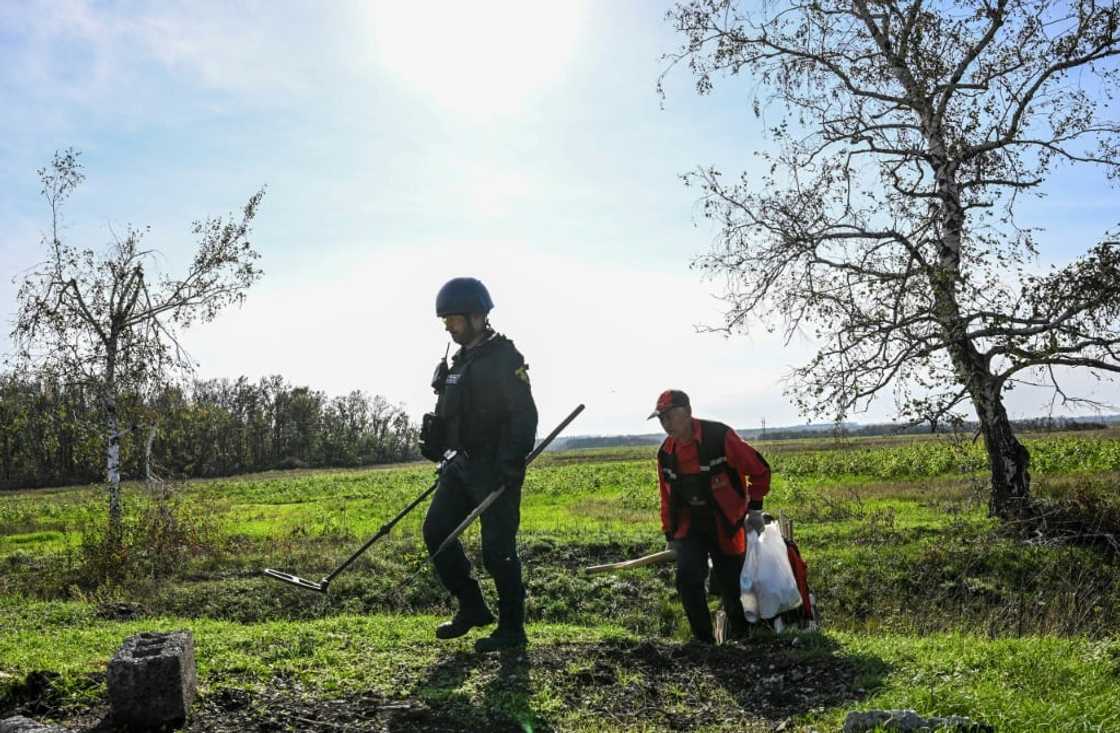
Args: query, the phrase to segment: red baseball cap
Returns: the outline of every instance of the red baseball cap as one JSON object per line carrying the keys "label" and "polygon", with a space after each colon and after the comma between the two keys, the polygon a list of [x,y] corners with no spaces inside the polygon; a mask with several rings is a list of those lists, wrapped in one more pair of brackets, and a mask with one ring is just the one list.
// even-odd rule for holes
{"label": "red baseball cap", "polygon": [[647,419],[652,419],[659,416],[670,409],[677,406],[690,407],[690,401],[688,395],[682,391],[678,390],[666,390],[660,394],[657,400],[655,410],[649,415]]}

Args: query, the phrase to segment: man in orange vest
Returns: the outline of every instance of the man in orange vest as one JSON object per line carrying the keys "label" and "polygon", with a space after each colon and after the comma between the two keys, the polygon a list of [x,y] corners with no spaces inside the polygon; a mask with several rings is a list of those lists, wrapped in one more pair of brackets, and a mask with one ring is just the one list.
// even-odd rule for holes
{"label": "man in orange vest", "polygon": [[745,554],[745,527],[761,532],[764,526],[762,506],[770,485],[770,467],[760,453],[743,440],[736,431],[725,424],[693,418],[688,395],[678,390],[667,390],[660,395],[650,419],[657,417],[668,436],[658,452],[662,528],[671,549],[676,551],[676,586],[695,640],[713,644],[714,637],[705,588],[709,556],[712,562],[713,576],[730,623],[731,635],[741,635],[748,627],[740,601],[739,578]]}

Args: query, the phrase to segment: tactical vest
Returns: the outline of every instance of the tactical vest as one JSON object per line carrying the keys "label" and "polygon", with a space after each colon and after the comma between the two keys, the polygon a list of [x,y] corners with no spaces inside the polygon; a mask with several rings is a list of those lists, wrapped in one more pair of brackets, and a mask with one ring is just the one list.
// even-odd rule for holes
{"label": "tactical vest", "polygon": [[479,446],[471,445],[484,436],[466,434],[463,427],[468,415],[481,407],[475,401],[483,398],[477,392],[477,376],[470,373],[475,369],[486,369],[486,364],[471,368],[475,361],[486,359],[489,352],[508,340],[491,331],[482,342],[470,350],[460,349],[452,359],[452,363],[444,378],[440,389],[435,412],[444,422],[446,448],[462,451]]}
{"label": "tactical vest", "polygon": [[675,453],[669,453],[662,446],[658,455],[663,475],[670,488],[669,531],[672,536],[676,534],[682,509],[690,506],[705,506],[722,524],[728,535],[734,535],[743,524],[742,516],[732,523],[717,504],[711,488],[712,478],[719,473],[726,474],[731,488],[742,498],[746,498],[745,489],[739,472],[728,464],[724,448],[727,431],[732,428],[721,423],[703,420],[699,420],[701,432],[698,448],[699,473],[683,475],[679,472]]}
{"label": "tactical vest", "polygon": [[463,450],[461,431],[462,417],[469,407],[466,403],[467,399],[465,387],[466,374],[474,355],[465,354],[463,358],[449,370],[437,400],[436,412],[444,421],[446,449]]}

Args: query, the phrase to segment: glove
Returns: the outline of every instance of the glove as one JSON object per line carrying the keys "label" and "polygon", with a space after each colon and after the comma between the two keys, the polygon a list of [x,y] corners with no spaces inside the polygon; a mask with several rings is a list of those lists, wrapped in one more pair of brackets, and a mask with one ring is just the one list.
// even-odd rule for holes
{"label": "glove", "polygon": [[746,526],[748,530],[752,530],[756,532],[760,535],[764,532],[765,524],[762,509],[752,509],[748,511],[746,522]]}
{"label": "glove", "polygon": [[681,541],[673,538],[667,534],[666,537],[666,549],[678,554],[679,556]]}
{"label": "glove", "polygon": [[446,449],[445,442],[446,429],[444,419],[434,413],[428,413],[423,416],[420,434],[420,451],[422,456],[437,463],[441,460]]}

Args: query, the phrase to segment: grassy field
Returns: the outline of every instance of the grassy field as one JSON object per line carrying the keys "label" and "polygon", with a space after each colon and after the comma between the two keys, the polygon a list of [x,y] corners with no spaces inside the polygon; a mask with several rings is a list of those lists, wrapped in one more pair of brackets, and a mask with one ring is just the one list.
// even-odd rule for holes
{"label": "grassy field", "polygon": [[[825,624],[822,633],[768,634],[710,649],[690,646],[668,566],[594,577],[580,568],[662,549],[651,447],[546,453],[530,470],[524,491],[520,543],[528,589],[529,647],[527,655],[477,656],[466,639],[437,644],[431,630],[449,611],[448,599],[426,566],[419,530],[423,507],[335,581],[328,597],[263,579],[260,568],[279,567],[314,579],[323,575],[430,483],[434,474],[427,463],[351,471],[290,471],[195,482],[177,488],[173,503],[160,507],[139,484],[127,486],[128,530],[124,549],[110,554],[101,541],[105,499],[99,487],[0,493],[0,719],[16,709],[90,729],[105,713],[104,665],[126,636],[144,630],[190,629],[196,638],[201,694],[187,727],[192,730],[773,730],[838,730],[847,710],[912,706],[924,715],[963,714],[1007,731],[1120,731],[1120,557],[1105,535],[1120,525],[1120,432],[1028,437],[1036,493],[1050,510],[1031,527],[1000,526],[986,518],[982,448],[971,440],[919,437],[760,443],[777,476],[766,506],[792,516]],[[477,561],[476,527],[464,537]]]}

